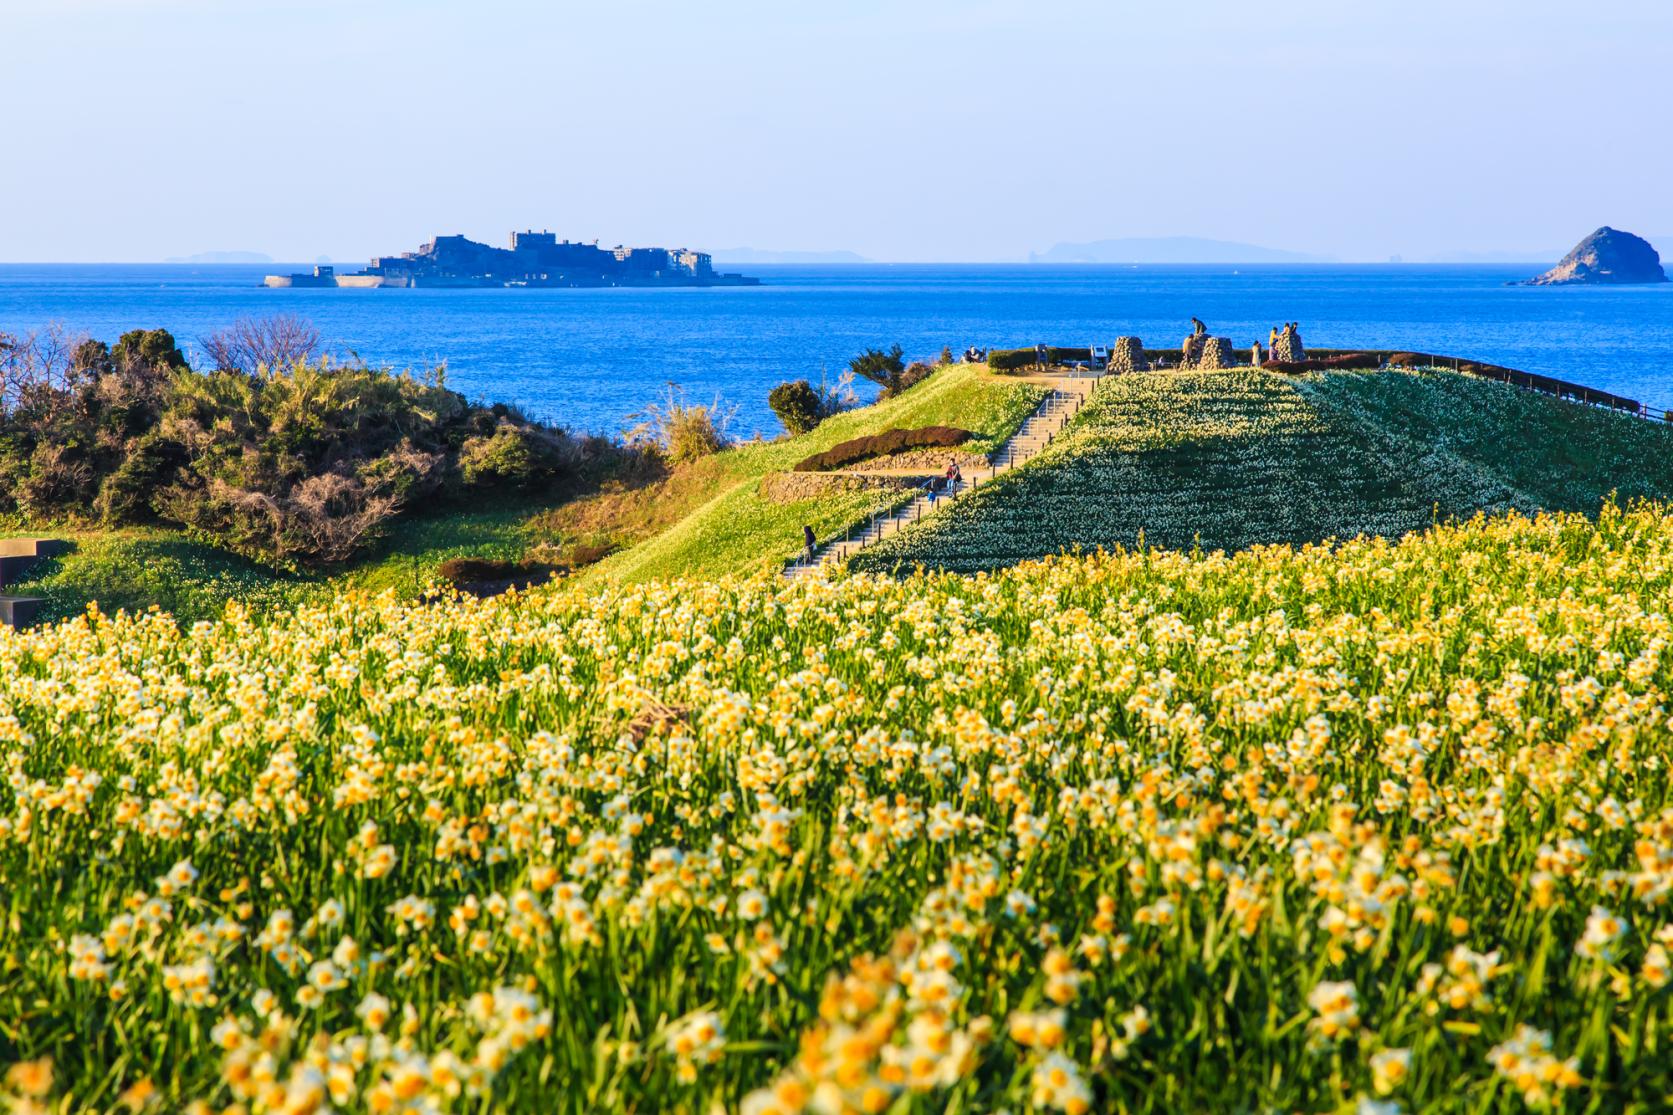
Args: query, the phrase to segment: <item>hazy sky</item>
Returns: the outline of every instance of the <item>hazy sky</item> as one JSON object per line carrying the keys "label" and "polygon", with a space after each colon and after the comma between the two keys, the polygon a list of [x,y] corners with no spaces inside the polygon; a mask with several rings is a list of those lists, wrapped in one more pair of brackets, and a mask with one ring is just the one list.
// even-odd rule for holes
{"label": "hazy sky", "polygon": [[1673,232],[1673,4],[1665,0],[1361,0],[1115,2],[885,0],[733,2],[729,0],[0,0],[0,261],[150,260],[214,249],[261,250],[281,259],[359,260],[453,231],[500,243],[510,228],[532,226],[606,243],[847,250],[888,260],[1016,259],[1055,241],[1193,234],[1362,260],[1443,252],[1564,248],[1601,223],[1652,235]]}

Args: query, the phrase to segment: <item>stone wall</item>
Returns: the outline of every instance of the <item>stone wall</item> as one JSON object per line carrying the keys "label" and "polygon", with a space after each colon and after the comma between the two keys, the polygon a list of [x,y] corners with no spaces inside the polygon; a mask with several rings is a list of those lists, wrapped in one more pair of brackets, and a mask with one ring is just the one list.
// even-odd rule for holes
{"label": "stone wall", "polygon": [[1111,373],[1120,374],[1148,370],[1149,364],[1145,357],[1142,341],[1138,337],[1125,336],[1117,338],[1112,347],[1107,368]]}
{"label": "stone wall", "polygon": [[921,448],[871,459],[848,467],[845,472],[861,474],[879,471],[903,469],[921,470],[924,476],[944,473],[949,461],[956,461],[962,471],[989,468],[989,459],[981,454],[968,452],[960,448]]}

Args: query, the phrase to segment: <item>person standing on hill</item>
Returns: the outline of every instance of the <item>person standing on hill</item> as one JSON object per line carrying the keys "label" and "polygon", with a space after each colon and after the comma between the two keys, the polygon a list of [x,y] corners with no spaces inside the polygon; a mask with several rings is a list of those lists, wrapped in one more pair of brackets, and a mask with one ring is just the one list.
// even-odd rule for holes
{"label": "person standing on hill", "polygon": [[804,524],[802,530],[806,562],[810,564],[814,561],[816,552],[816,537],[811,525]]}

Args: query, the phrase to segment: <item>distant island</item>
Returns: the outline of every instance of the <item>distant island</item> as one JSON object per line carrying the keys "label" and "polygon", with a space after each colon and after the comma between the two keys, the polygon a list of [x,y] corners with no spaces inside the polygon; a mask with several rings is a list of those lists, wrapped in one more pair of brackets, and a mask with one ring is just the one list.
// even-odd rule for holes
{"label": "distant island", "polygon": [[600,247],[596,244],[559,239],[551,231],[512,232],[509,248],[497,248],[457,235],[438,236],[415,251],[391,257],[376,257],[360,272],[338,274],[332,266],[318,265],[309,272],[267,276],[264,281],[268,287],[380,288],[385,287],[517,287],[730,286],[759,284],[759,278],[715,272],[711,254],[684,249]]}
{"label": "distant island", "polygon": [[262,264],[275,262],[272,257],[264,253],[252,251],[228,250],[202,252],[182,257],[169,257],[164,262],[174,264]]}
{"label": "distant island", "polygon": [[1043,253],[1030,253],[1028,262],[1039,263],[1296,263],[1330,262],[1326,258],[1302,253],[1241,243],[1185,236],[1170,237],[1131,237],[1079,243],[1058,243]]}
{"label": "distant island", "polygon": [[714,261],[732,264],[856,264],[874,262],[867,258],[848,250],[771,250],[743,247],[719,250],[712,253]]}
{"label": "distant island", "polygon": [[1523,283],[1532,286],[1562,285],[1659,283],[1669,281],[1657,251],[1648,241],[1636,235],[1604,226],[1582,239],[1553,269]]}

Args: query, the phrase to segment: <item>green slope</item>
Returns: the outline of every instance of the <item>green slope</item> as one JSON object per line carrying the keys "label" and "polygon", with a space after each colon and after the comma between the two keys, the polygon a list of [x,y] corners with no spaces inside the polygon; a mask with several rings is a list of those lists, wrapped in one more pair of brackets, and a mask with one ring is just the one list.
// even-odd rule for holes
{"label": "green slope", "polygon": [[1136,375],[1107,382],[1060,439],[1033,461],[925,522],[856,556],[856,569],[884,570],[917,564],[964,571],[993,568],[1066,550],[1135,545],[1233,550],[1264,543],[1301,543],[1366,534],[1394,537],[1441,519],[1511,509],[1563,508],[1593,511],[1615,490],[1624,498],[1673,496],[1673,431],[1637,419],[1582,407],[1455,373],[1351,372],[1301,377],[1244,371]]}
{"label": "green slope", "polygon": [[[451,557],[519,558],[562,531],[550,500],[505,500],[470,508],[450,507],[397,520],[373,551],[342,568],[323,573],[287,574],[237,557],[183,531],[160,527],[106,529],[75,524],[8,522],[4,534],[52,536],[75,542],[74,552],[37,564],[9,590],[44,597],[43,619],[76,615],[95,600],[105,612],[158,607],[185,623],[218,617],[232,599],[254,609],[291,606],[302,600],[355,588],[414,595],[435,580],[438,564]],[[762,478],[845,439],[898,426],[957,425],[977,433],[970,450],[986,453],[1012,432],[1045,394],[1036,384],[992,376],[984,367],[958,365],[940,370],[896,399],[836,416],[805,436],[742,445],[696,462],[681,474],[681,483],[653,490],[627,510],[654,522],[616,522],[622,533],[653,535],[585,575],[635,580],[683,572],[721,574],[773,567],[795,552],[804,521],[824,535],[863,518],[880,494],[866,491],[786,504],[773,504],[758,493]]]}
{"label": "green slope", "polygon": [[761,480],[771,473],[790,470],[797,461],[848,439],[893,428],[950,425],[970,430],[978,436],[964,448],[972,452],[989,452],[1013,432],[1039,403],[1046,390],[1035,384],[996,377],[979,365],[951,365],[893,399],[833,417],[802,437],[742,445],[705,462],[713,477],[710,498],[666,530],[595,567],[587,577],[639,581],[658,577],[756,572],[780,566],[801,548],[801,526],[808,523],[823,540],[864,517],[888,498],[877,491],[859,491],[778,505],[761,495]]}

